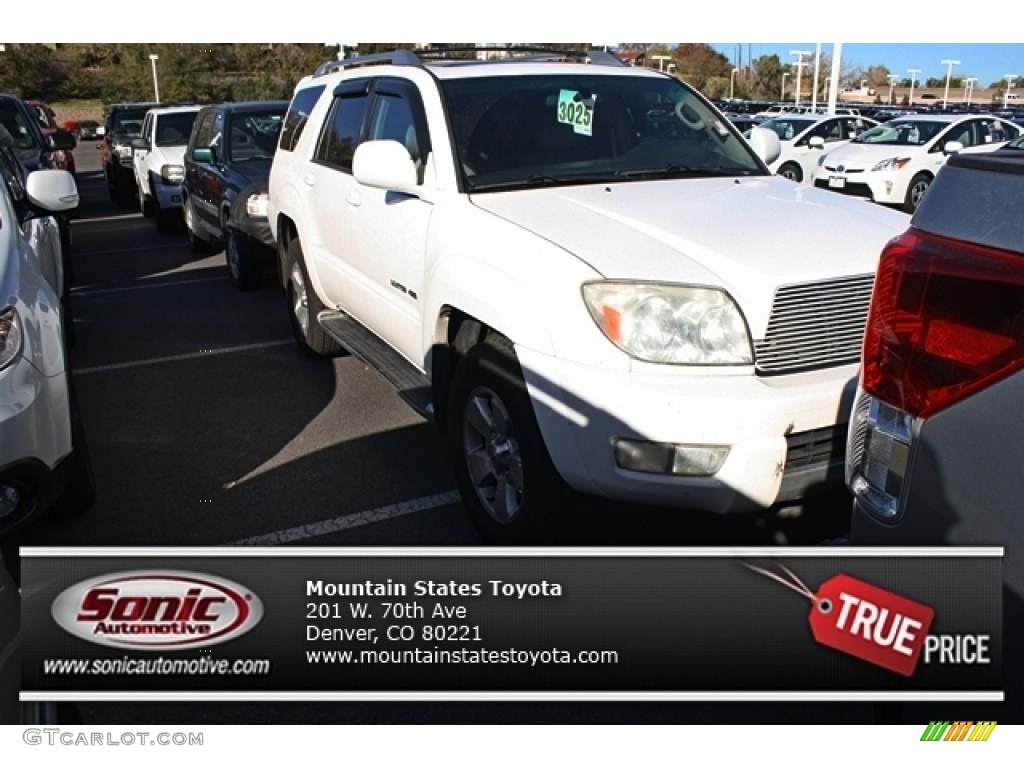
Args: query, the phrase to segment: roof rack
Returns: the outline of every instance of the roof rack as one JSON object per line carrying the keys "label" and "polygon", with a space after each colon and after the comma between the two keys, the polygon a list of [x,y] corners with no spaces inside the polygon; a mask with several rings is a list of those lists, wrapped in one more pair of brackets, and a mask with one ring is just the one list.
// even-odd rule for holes
{"label": "roof rack", "polygon": [[[577,51],[573,50],[557,50],[539,47],[523,46],[465,46],[416,49],[401,49],[389,52],[364,55],[356,55],[342,59],[327,61],[315,70],[313,78],[350,68],[375,65],[387,65],[423,67],[431,63],[462,64],[496,64],[529,61],[578,61],[605,66],[630,66],[613,54],[604,50]],[[453,57],[452,55],[466,53],[504,53],[504,57],[485,59]]]}

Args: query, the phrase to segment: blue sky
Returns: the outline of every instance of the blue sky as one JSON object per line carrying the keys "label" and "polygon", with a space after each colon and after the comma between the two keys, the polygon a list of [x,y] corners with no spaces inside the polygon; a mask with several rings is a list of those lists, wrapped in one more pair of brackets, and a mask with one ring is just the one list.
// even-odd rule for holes
{"label": "blue sky", "polygon": [[[891,73],[899,77],[909,77],[908,69],[921,69],[916,81],[922,82],[930,78],[945,78],[947,69],[942,60],[957,60],[961,63],[954,66],[952,72],[954,76],[978,78],[979,85],[987,86],[1009,74],[1018,75],[1017,84],[1024,87],[1024,43],[916,43],[902,44],[880,43],[842,43],[842,66],[865,68],[876,65],[886,65]],[[743,43],[743,63],[747,64],[748,48],[754,59],[763,55],[777,54],[783,62],[795,63],[797,58],[789,52],[793,50],[811,51],[812,55],[804,60],[812,59],[816,43]],[[713,47],[734,61],[738,43],[712,43]],[[832,43],[822,43],[822,53],[832,56]]]}

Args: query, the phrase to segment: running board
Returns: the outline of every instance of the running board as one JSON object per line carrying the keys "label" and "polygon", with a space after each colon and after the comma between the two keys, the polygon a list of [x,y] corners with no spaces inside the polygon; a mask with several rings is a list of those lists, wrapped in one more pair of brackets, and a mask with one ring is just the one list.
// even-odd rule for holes
{"label": "running board", "polygon": [[317,320],[325,332],[337,341],[354,356],[378,374],[395,389],[398,394],[418,413],[427,420],[433,421],[434,413],[431,381],[399,353],[345,313],[332,310],[326,310],[319,313]]}

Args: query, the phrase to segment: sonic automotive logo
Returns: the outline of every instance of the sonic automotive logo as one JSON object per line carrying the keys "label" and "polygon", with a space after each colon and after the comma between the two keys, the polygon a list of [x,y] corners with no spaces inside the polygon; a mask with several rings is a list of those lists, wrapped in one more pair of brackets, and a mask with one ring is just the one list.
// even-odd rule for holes
{"label": "sonic automotive logo", "polygon": [[153,650],[172,650],[217,644],[236,638],[252,629],[262,618],[262,604],[257,596],[240,584],[206,574],[178,571],[137,571],[105,575],[80,582],[63,591],[54,601],[51,612],[56,623],[69,633],[93,643],[111,647]]}

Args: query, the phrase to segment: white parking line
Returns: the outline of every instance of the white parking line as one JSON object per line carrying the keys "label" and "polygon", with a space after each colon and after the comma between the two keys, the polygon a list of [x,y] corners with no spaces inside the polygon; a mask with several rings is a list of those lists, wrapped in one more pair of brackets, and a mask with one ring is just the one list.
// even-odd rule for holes
{"label": "white parking line", "polygon": [[317,537],[343,530],[354,528],[432,509],[457,502],[460,498],[458,492],[451,491],[384,506],[335,518],[231,542],[226,546],[269,546],[280,545]]}
{"label": "white parking line", "polygon": [[78,219],[72,219],[72,224],[87,224],[99,222],[121,221],[127,219],[143,219],[142,214],[138,212],[132,213],[101,217]]}
{"label": "white parking line", "polygon": [[117,287],[97,289],[87,288],[89,287],[71,289],[75,296],[91,296],[109,293],[131,291],[158,288],[171,287],[217,281],[223,281],[228,279],[226,275],[218,277],[201,278],[163,283],[157,283]]}
{"label": "white parking line", "polygon": [[76,252],[74,257],[88,257],[147,251],[178,249],[186,247],[186,243],[170,243],[151,246],[140,246],[122,249],[95,251]]}
{"label": "white parking line", "polygon": [[192,359],[208,357],[244,351],[254,350],[295,343],[293,339],[288,339],[269,342],[200,351],[195,353],[188,353],[163,357],[146,359],[128,362],[88,368],[72,369],[75,376],[104,372]]}

